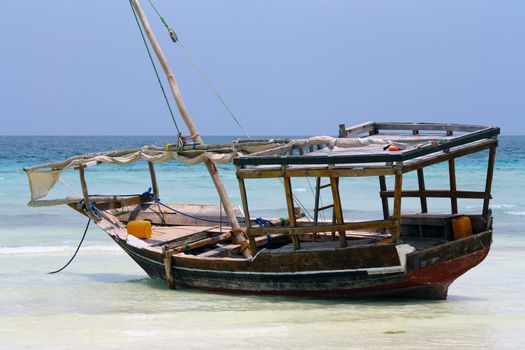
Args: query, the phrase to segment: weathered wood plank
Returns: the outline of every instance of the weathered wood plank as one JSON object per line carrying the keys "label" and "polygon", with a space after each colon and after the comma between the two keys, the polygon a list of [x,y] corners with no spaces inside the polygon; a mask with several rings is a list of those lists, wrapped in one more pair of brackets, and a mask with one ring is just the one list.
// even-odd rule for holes
{"label": "weathered wood plank", "polygon": [[[381,196],[383,215],[384,219],[386,220],[388,219],[390,215],[389,210],[389,206],[388,199],[385,197]],[[379,176],[380,192],[381,193],[386,192],[387,190],[386,180],[385,176]]]}
{"label": "weathered wood plank", "polygon": [[154,198],[160,198],[160,196],[157,181],[154,165],[154,163],[150,161],[148,161],[148,165],[150,174]]}
{"label": "weathered wood plank", "polygon": [[276,178],[288,176],[291,177],[327,177],[331,176],[342,177],[380,176],[391,175],[395,174],[395,169],[388,167],[366,168],[328,168],[328,166],[321,168],[294,168],[278,169],[274,168],[266,169],[257,168],[253,169],[241,169],[237,171],[237,177],[246,179],[251,178]]}
{"label": "weathered wood plank", "polygon": [[398,241],[400,234],[400,224],[401,210],[401,206],[402,180],[402,176],[403,178],[402,172],[397,173],[395,176],[394,203],[393,214],[394,219],[396,223],[392,230],[392,237],[394,242]]}
{"label": "weathered wood plank", "polygon": [[380,130],[415,130],[438,131],[447,131],[470,132],[474,132],[482,130],[486,128],[486,126],[472,125],[455,124],[439,123],[417,123],[395,122],[375,122],[376,127]]}
{"label": "weathered wood plank", "polygon": [[[424,191],[416,190],[404,190],[401,194],[402,197],[418,197],[441,198],[458,198],[477,199],[481,199],[485,198],[485,192],[475,191],[467,191],[433,190],[422,190]],[[380,194],[381,197],[385,197],[390,198],[394,197],[394,191],[382,191]]]}
{"label": "weathered wood plank", "polygon": [[497,144],[494,144],[490,149],[489,154],[487,170],[485,189],[485,194],[483,206],[483,217],[488,219],[489,211],[489,205],[491,197],[491,191],[493,176],[495,162],[496,148]]}
{"label": "weathered wood plank", "polygon": [[[419,168],[418,170],[417,168],[417,173],[418,181],[419,191],[425,191],[425,187],[424,172],[423,168]],[[420,198],[421,210],[422,213],[427,213],[428,211],[427,201],[426,196],[422,195]],[[402,195],[403,197],[403,193],[402,191]]]}
{"label": "weathered wood plank", "polygon": [[425,167],[445,161],[450,159],[468,155],[490,148],[493,144],[498,141],[491,139],[489,140],[481,141],[473,145],[463,146],[442,154],[430,156],[422,159],[418,159],[405,163],[403,169],[403,173],[411,172],[419,168]]}
{"label": "weathered wood plank", "polygon": [[[284,177],[284,185],[286,198],[287,206],[289,217],[289,227],[296,227],[296,221],[294,208],[293,195],[291,181],[289,177]],[[293,234],[292,239],[294,245],[294,249],[300,249],[300,244],[299,239],[297,235]]]}
{"label": "weathered wood plank", "polygon": [[285,234],[289,235],[313,233],[338,231],[361,230],[388,228],[393,228],[396,224],[396,220],[374,220],[370,221],[349,222],[342,224],[324,224],[312,225],[308,224],[307,226],[301,225],[297,227],[278,227],[258,228],[252,227],[250,230],[250,234],[256,235],[277,234]]}
{"label": "weathered wood plank", "polygon": [[[339,179],[336,177],[330,177],[330,181],[332,192],[335,220],[337,224],[343,224],[344,222],[343,213],[340,196],[339,189]],[[347,245],[346,234],[344,230],[340,230],[339,233],[340,247],[346,247]]]}
{"label": "weathered wood plank", "polygon": [[344,136],[339,136],[341,137],[345,137],[347,138],[359,135],[365,133],[369,133],[369,132],[374,130],[374,122],[370,121],[358,125],[347,128],[345,130]]}
{"label": "weathered wood plank", "polygon": [[[449,172],[450,192],[455,194],[456,190],[456,178],[455,165],[455,161],[453,157],[451,160],[450,158],[448,162],[449,168]],[[458,204],[457,197],[455,196],[451,196],[451,210],[452,214],[456,214],[458,211]]]}
{"label": "weathered wood plank", "polygon": [[[244,179],[240,178],[238,178],[239,187],[240,191],[241,199],[244,212],[245,220],[245,224],[248,229],[251,227],[251,220],[249,211],[249,207],[246,189]],[[256,246],[255,241],[251,235],[248,235],[249,245],[249,249],[251,250],[251,254],[254,255],[256,251]]]}

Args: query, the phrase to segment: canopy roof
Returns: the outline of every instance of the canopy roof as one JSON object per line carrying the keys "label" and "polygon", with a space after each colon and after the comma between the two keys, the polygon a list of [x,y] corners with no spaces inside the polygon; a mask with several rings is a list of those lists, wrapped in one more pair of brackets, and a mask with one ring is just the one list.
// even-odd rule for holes
{"label": "canopy roof", "polygon": [[[343,165],[367,167],[383,166],[397,162],[404,162],[424,157],[437,157],[444,152],[448,152],[453,148],[495,138],[500,132],[499,128],[471,125],[424,123],[389,123],[370,122],[346,129],[343,127],[340,131],[340,138],[320,137],[304,140],[298,140],[292,141],[286,145],[269,150],[238,157],[234,160],[235,164],[242,167],[251,166],[257,166],[262,170],[271,165],[287,166],[298,165],[306,166],[321,165]],[[389,144],[396,147],[389,149]]]}

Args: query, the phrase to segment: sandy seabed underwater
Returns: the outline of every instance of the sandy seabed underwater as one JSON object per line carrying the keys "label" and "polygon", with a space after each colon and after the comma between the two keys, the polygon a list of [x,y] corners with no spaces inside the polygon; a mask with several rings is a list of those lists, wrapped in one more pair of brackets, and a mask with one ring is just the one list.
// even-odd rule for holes
{"label": "sandy seabed underwater", "polygon": [[[77,257],[69,267],[59,274],[51,275],[46,273],[62,266],[73,255],[87,220],[66,207],[28,208],[29,193],[22,167],[62,159],[75,154],[153,144],[163,145],[173,140],[169,137],[0,137],[0,349],[85,349],[141,349],[160,346],[185,349],[242,348],[328,349],[332,348],[415,349],[505,349],[525,347],[525,239],[523,229],[525,220],[525,137],[502,136],[498,150],[493,189],[494,243],[487,259],[451,285],[448,301],[432,301],[385,299],[325,299],[222,295],[190,290],[168,290],[163,281],[152,280],[96,226],[91,227]],[[168,203],[218,203],[218,198],[203,166],[187,167],[171,163],[158,166],[157,171],[162,201]],[[144,192],[149,186],[149,174],[145,162],[124,167],[104,165],[87,170],[88,184],[92,193],[120,194]],[[377,179],[350,179],[342,182],[343,204],[347,218],[370,218],[381,216]],[[281,216],[286,210],[280,182],[265,180],[248,186],[253,215]],[[458,189],[483,190],[487,154],[479,154],[456,161]],[[437,165],[427,170],[427,188],[443,188],[449,184],[445,166]],[[77,175],[71,170],[63,177],[67,187],[59,183],[51,195],[56,197],[80,192]],[[240,204],[233,166],[222,164],[219,168],[234,203]],[[294,191],[308,208],[313,202],[310,185],[305,179],[294,183]],[[481,202],[476,200],[460,200],[460,211],[475,212],[481,211]],[[430,210],[447,211],[451,203],[437,199],[428,201]],[[403,202],[403,211],[417,211],[418,199]],[[212,143],[229,141],[229,137],[209,137],[206,141]],[[405,188],[415,187],[416,179],[407,176]]]}

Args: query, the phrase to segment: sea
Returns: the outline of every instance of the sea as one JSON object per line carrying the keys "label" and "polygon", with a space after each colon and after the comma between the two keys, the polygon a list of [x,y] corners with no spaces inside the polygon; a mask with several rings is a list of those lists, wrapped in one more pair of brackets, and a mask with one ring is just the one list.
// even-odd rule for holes
{"label": "sea", "polygon": [[[74,253],[83,234],[87,219],[65,206],[38,208],[28,208],[29,194],[27,178],[21,168],[91,152],[138,147],[151,144],[162,145],[175,142],[171,136],[1,136],[0,141],[0,349],[145,349],[150,348],[227,349],[340,349],[525,349],[525,136],[501,136],[497,154],[491,204],[494,220],[494,243],[487,259],[452,283],[447,301],[429,301],[410,299],[324,299],[217,294],[185,289],[169,290],[164,281],[152,280],[94,224],[89,228],[85,240],[73,262],[59,274],[48,274],[64,265]],[[218,204],[219,200],[203,165],[185,166],[171,162],[156,166],[161,198],[164,203],[201,203]],[[92,194],[131,194],[144,192],[151,186],[147,164],[140,162],[127,166],[102,165],[86,169],[88,186]],[[350,178],[341,180],[343,208],[347,219],[381,218],[378,178]],[[251,215],[263,217],[286,216],[283,185],[275,180],[247,180]],[[457,189],[484,191],[487,156],[485,152],[457,159]],[[80,193],[78,174],[72,170],[66,173],[48,197],[57,198]],[[435,165],[425,170],[427,188],[448,188],[447,165]],[[312,208],[314,179],[301,179],[293,182],[294,192],[307,211]],[[235,206],[241,203],[233,165],[217,165]],[[482,201],[469,199],[458,202],[462,212],[481,213]],[[429,202],[429,211],[444,212],[450,211],[450,200],[432,198]],[[403,212],[418,211],[419,202],[416,198],[403,201]],[[204,139],[209,143],[230,142],[234,136],[209,136]],[[415,188],[417,181],[412,174],[405,177],[404,189]]]}

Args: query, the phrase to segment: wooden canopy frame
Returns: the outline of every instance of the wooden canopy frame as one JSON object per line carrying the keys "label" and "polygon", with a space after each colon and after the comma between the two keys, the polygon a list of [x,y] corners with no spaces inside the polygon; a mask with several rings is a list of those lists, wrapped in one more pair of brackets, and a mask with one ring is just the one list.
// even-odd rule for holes
{"label": "wooden canopy frame", "polygon": [[[342,248],[346,245],[346,230],[369,229],[390,229],[393,243],[397,241],[400,234],[402,197],[415,197],[420,199],[421,213],[428,213],[427,198],[451,198],[451,214],[458,214],[458,198],[483,199],[483,217],[488,220],[490,215],[489,206],[491,188],[499,128],[472,125],[421,123],[383,123],[370,122],[349,128],[341,124],[339,137],[349,138],[365,134],[365,138],[374,135],[378,135],[387,130],[401,131],[400,135],[419,136],[429,132],[439,132],[448,137],[445,142],[393,153],[384,153],[332,155],[307,155],[309,153],[329,146],[325,144],[303,146],[285,145],[269,150],[234,159],[237,169],[237,176],[250,239],[253,240],[253,236],[271,234],[288,234],[292,237],[295,249],[299,249],[300,245],[297,238],[298,234],[338,231]],[[260,178],[283,178],[288,211],[291,219],[294,204],[291,179],[295,177],[325,177],[331,180],[335,223],[331,224],[299,224],[292,219],[288,227],[252,227],[249,213],[249,209],[245,180]],[[339,177],[355,177],[358,176],[375,176],[379,178],[380,195],[382,203],[383,220],[347,222],[343,219],[338,183]],[[463,191],[457,189],[455,163],[457,158],[489,149],[489,153],[485,187],[484,191]],[[425,187],[424,167],[447,161],[449,174],[449,190],[430,190]],[[403,174],[417,170],[418,190],[403,190]],[[387,190],[386,178],[389,174],[395,177],[394,190]],[[390,213],[388,198],[393,198],[393,212]],[[462,133],[456,137],[453,133]],[[438,138],[439,134],[430,134]]]}

